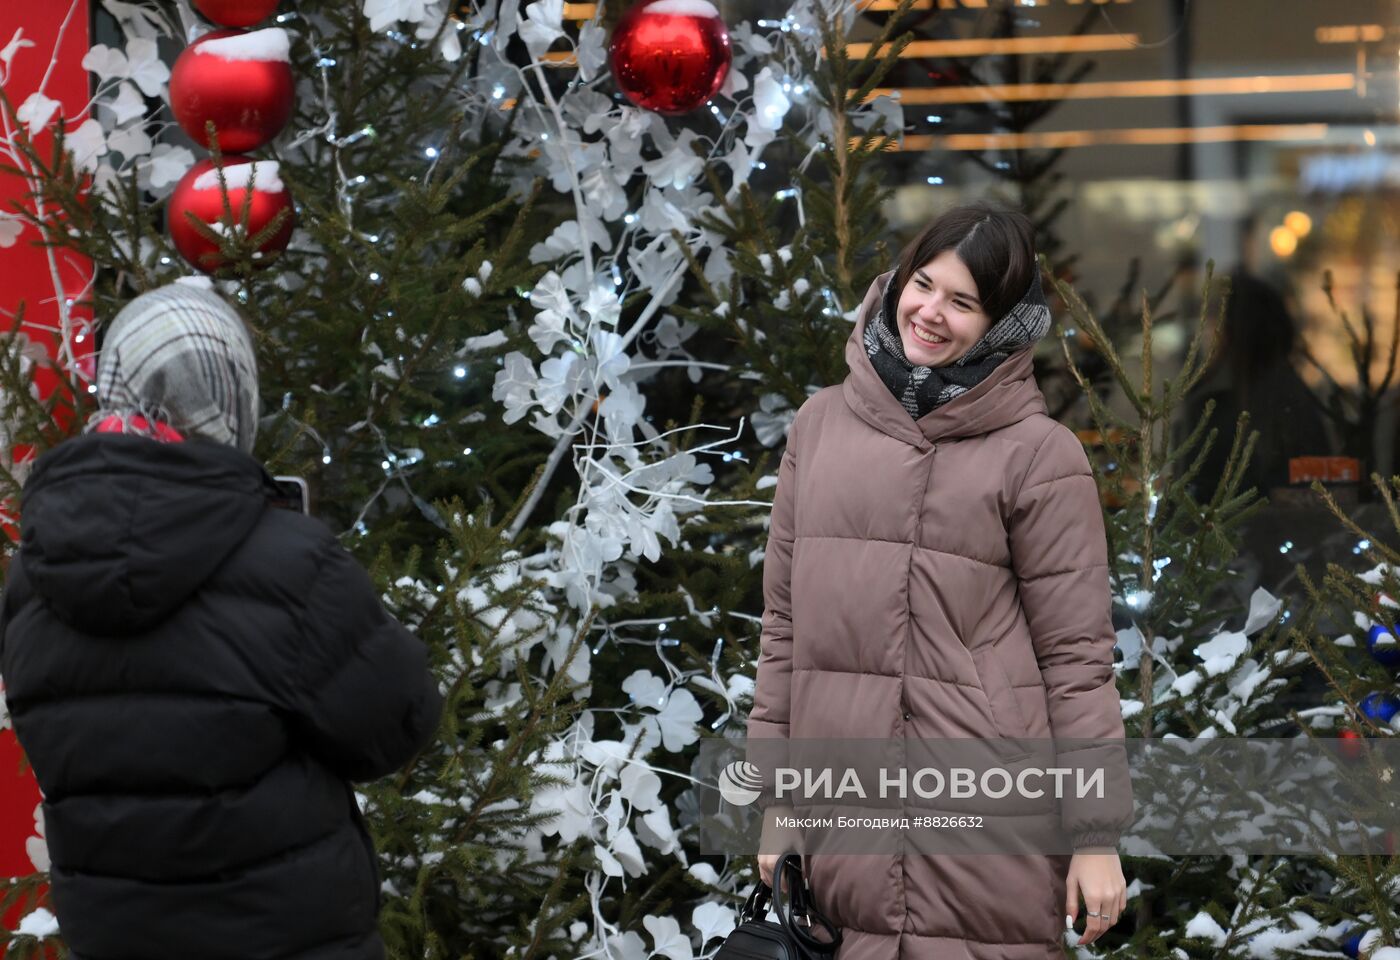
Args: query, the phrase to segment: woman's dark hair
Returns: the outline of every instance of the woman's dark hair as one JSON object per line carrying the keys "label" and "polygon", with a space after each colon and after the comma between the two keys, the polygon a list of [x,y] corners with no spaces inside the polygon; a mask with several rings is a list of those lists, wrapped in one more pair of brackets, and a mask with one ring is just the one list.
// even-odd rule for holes
{"label": "woman's dark hair", "polygon": [[955,207],[943,213],[908,244],[901,253],[893,280],[895,295],[899,294],[918,269],[946,250],[954,250],[967,267],[977,286],[982,309],[994,323],[1007,314],[1026,292],[1038,268],[1034,254],[1033,227],[1022,212],[981,201]]}

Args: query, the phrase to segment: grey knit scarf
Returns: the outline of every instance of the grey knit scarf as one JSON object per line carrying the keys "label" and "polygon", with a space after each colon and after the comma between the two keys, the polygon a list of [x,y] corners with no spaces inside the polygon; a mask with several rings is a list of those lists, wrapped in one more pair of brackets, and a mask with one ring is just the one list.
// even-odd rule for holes
{"label": "grey knit scarf", "polygon": [[909,414],[917,420],[932,410],[975,387],[1012,353],[1044,336],[1050,328],[1051,317],[1037,270],[1027,291],[1005,315],[992,324],[986,333],[961,357],[949,364],[938,366],[915,366],[907,358],[897,326],[896,313],[899,291],[894,290],[893,275],[888,280],[875,316],[867,319],[863,338],[866,351],[875,370]]}
{"label": "grey knit scarf", "polygon": [[97,400],[100,408],[87,425],[89,432],[113,415],[121,417],[127,433],[155,435],[149,421],[160,420],[186,436],[201,437],[252,452],[257,428],[259,396],[254,344],[239,314],[212,290],[177,281],[137,296],[120,311],[107,330],[100,355],[97,380]]}

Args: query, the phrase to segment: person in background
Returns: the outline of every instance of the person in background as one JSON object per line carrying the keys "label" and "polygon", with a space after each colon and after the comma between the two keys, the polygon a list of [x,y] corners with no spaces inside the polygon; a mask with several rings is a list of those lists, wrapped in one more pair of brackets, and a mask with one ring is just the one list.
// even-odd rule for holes
{"label": "person in background", "polygon": [[22,545],[11,563],[0,613],[0,667],[15,731],[43,791],[53,906],[74,960],[378,960],[385,955],[377,924],[380,887],[375,853],[349,782],[383,777],[411,760],[435,734],[443,703],[423,645],[386,612],[369,577],[320,520],[269,505],[279,490],[252,453],[257,426],[258,388],[253,341],[240,316],[212,290],[176,283],[138,296],[110,323],[99,359],[96,413],[84,433],[40,456],[22,494]]}
{"label": "person in background", "polygon": [[[1266,498],[1271,488],[1289,484],[1289,458],[1301,456],[1328,456],[1334,453],[1321,404],[1295,368],[1304,351],[1302,337],[1279,291],[1241,266],[1231,277],[1230,290],[1220,328],[1220,343],[1215,358],[1184,399],[1182,416],[1175,431],[1176,443],[1187,437],[1205,415],[1206,400],[1216,400],[1207,430],[1215,426],[1218,435],[1192,485],[1192,493],[1199,501],[1209,500],[1224,475],[1241,410],[1250,414],[1246,432],[1258,430],[1260,434],[1237,492],[1255,488]],[[1183,469],[1198,452],[1197,447],[1183,463]]]}

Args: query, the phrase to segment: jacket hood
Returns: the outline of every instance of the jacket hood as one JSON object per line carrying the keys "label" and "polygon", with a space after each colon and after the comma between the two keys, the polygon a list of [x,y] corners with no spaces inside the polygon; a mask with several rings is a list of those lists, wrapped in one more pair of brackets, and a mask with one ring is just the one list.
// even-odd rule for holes
{"label": "jacket hood", "polygon": [[843,394],[849,406],[863,421],[884,433],[922,448],[940,439],[976,436],[1001,428],[1048,409],[1034,376],[1034,342],[1014,351],[979,384],[914,421],[873,368],[863,344],[865,324],[874,317],[887,284],[892,281],[894,270],[876,277],[865,296],[854,327],[846,343],[845,356],[850,371],[842,385]]}
{"label": "jacket hood", "polygon": [[137,436],[95,433],[65,441],[39,458],[21,497],[22,555],[24,570],[36,593],[60,620],[92,636],[122,636],[140,632],[165,619],[190,597],[249,534],[266,508],[273,481],[253,458],[230,446],[199,440],[168,444]]}

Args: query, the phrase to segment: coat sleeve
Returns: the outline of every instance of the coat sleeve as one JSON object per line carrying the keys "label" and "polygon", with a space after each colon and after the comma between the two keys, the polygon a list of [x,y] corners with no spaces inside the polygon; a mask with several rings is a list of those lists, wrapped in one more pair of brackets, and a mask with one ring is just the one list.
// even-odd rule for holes
{"label": "coat sleeve", "polygon": [[405,764],[433,738],[442,711],[442,699],[428,665],[426,646],[385,611],[370,577],[341,545],[330,539],[318,559],[319,574],[304,604],[301,627],[302,645],[298,652],[299,698],[293,724],[310,753],[346,780],[368,780],[387,775]]}
{"label": "coat sleeve", "polygon": [[1020,599],[1046,692],[1051,731],[1060,765],[1104,770],[1104,796],[1075,797],[1072,788],[1061,801],[1062,825],[1076,848],[1114,845],[1132,819],[1133,803],[1123,741],[1124,731],[1112,655],[1117,636],[1113,627],[1105,526],[1096,483],[1086,455],[1075,433],[1058,423],[1036,451],[1015,499],[1007,531]]}
{"label": "coat sleeve", "polygon": [[[767,772],[784,761],[784,749],[789,733],[792,679],[793,633],[791,599],[792,562],[795,537],[795,482],[797,462],[798,417],[794,419],[780,462],[765,551],[762,582],[764,606],[761,621],[760,650],[752,708],[749,715],[747,730],[749,760]],[[766,790],[760,801],[766,805],[773,797]]]}

